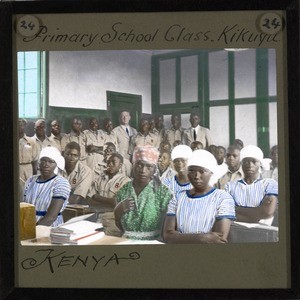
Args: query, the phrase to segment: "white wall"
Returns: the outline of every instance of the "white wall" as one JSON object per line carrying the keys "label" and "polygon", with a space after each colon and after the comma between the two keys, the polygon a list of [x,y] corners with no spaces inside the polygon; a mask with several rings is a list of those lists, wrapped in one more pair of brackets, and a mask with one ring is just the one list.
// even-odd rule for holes
{"label": "white wall", "polygon": [[142,109],[143,113],[151,113],[151,58],[150,53],[144,52],[121,50],[123,51],[81,51],[49,52],[49,105],[52,106],[106,110],[106,91],[108,90],[125,93],[137,94],[142,95]]}

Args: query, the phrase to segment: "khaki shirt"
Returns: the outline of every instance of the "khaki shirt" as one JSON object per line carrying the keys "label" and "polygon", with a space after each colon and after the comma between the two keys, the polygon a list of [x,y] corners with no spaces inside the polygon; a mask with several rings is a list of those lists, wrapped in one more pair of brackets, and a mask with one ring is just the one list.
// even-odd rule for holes
{"label": "khaki shirt", "polygon": [[79,135],[75,134],[76,133],[72,131],[68,134],[67,134],[62,138],[61,143],[62,151],[64,151],[67,144],[73,141],[79,144],[81,151],[81,155],[80,160],[85,160],[86,158],[86,150],[87,140],[86,136],[82,131]]}
{"label": "khaki shirt", "polygon": [[36,146],[37,152],[39,158],[40,153],[42,149],[49,146],[56,147],[56,142],[52,141],[47,137],[42,141],[37,138],[36,133],[34,136],[29,138],[30,142],[34,143]]}
{"label": "khaki shirt", "polygon": [[51,134],[48,138],[52,143],[60,152],[61,154],[62,152],[62,148],[61,143],[62,137],[66,134],[60,134],[60,136],[59,137],[55,136],[52,132]]}
{"label": "khaki shirt", "polygon": [[175,129],[172,126],[172,128],[165,130],[164,140],[165,140],[170,143],[171,147],[173,147],[174,142],[178,140],[182,141],[183,132],[184,130],[183,128]]}
{"label": "khaki shirt", "polygon": [[242,167],[240,167],[236,172],[232,172],[229,170],[221,177],[220,177],[215,185],[215,187],[219,188],[220,189],[225,189],[225,186],[228,182],[233,181],[239,180],[243,178],[244,176],[242,169]]}
{"label": "khaki shirt", "polygon": [[32,138],[30,138],[25,135],[23,137],[19,139],[19,164],[31,164],[32,161],[37,161],[39,157],[38,155],[39,153],[37,146],[35,142],[30,139]]}
{"label": "khaki shirt", "polygon": [[110,179],[109,178],[104,172],[102,175],[97,177],[93,183],[88,193],[88,196],[91,197],[96,194],[98,194],[101,196],[110,198],[114,198],[115,195],[120,189],[123,185],[131,180],[130,178],[123,174],[117,174]]}
{"label": "khaki shirt", "polygon": [[158,148],[159,146],[160,141],[159,140],[159,136],[152,133],[149,133],[149,134],[145,136],[139,132],[131,138],[129,150],[129,154],[132,155],[135,147],[138,146],[143,146],[148,145]]}
{"label": "khaki shirt", "polygon": [[78,161],[73,171],[68,175],[66,171],[65,170],[62,172],[62,176],[66,178],[69,182],[71,186],[71,195],[79,195],[83,197],[84,198],[86,197],[87,193],[91,186],[93,181],[93,174],[91,169],[86,165]]}
{"label": "khaki shirt", "polygon": [[157,135],[158,137],[158,147],[159,145],[164,139],[165,134],[165,130],[163,127],[161,130],[157,130],[159,129],[154,128],[152,134]]}

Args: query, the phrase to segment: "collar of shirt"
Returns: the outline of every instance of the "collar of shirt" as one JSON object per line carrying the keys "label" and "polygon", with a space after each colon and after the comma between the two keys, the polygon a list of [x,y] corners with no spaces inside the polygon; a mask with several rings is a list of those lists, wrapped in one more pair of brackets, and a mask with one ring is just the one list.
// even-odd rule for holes
{"label": "collar of shirt", "polygon": [[49,139],[46,135],[44,141],[42,141],[38,138],[36,134],[32,137],[36,138],[34,139],[37,140],[37,141],[42,143],[46,140],[49,141]]}
{"label": "collar of shirt", "polygon": [[122,127],[120,128],[123,128],[126,133],[126,127],[129,131],[130,133],[130,126],[122,125],[123,124],[119,125]]}
{"label": "collar of shirt", "polygon": [[72,130],[70,132],[70,136],[77,136],[75,137],[80,136],[84,135],[83,132],[80,132],[79,135]]}
{"label": "collar of shirt", "polygon": [[196,131],[196,133],[197,135],[200,128],[200,125],[195,126],[197,127],[192,127],[192,129]]}

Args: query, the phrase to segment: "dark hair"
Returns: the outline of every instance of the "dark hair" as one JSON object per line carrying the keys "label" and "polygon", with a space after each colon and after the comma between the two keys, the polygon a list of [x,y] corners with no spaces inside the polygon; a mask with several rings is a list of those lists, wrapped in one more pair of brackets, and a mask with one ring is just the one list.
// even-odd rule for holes
{"label": "dark hair", "polygon": [[112,146],[116,149],[116,147],[114,143],[110,142],[106,142],[105,144],[107,147]]}
{"label": "dark hair", "polygon": [[81,150],[80,152],[80,147],[78,143],[73,141],[69,143],[68,143],[65,148],[65,152],[67,149],[72,150],[74,149],[77,150],[80,154]]}
{"label": "dark hair", "polygon": [[273,155],[273,152],[276,150],[278,150],[278,145],[274,145],[270,150],[270,155]]}
{"label": "dark hair", "polygon": [[235,151],[236,150],[241,151],[241,148],[236,145],[231,145],[227,148],[227,152],[231,151]]}
{"label": "dark hair", "polygon": [[226,151],[225,147],[221,146],[217,146],[216,149],[223,149],[226,154]]}
{"label": "dark hair", "polygon": [[119,158],[119,159],[121,162],[122,164],[124,161],[124,159],[122,155],[116,152],[112,153],[110,156],[110,158],[115,157]]}
{"label": "dark hair", "polygon": [[107,117],[105,118],[104,118],[102,123],[104,127],[110,120],[111,122],[111,118]]}

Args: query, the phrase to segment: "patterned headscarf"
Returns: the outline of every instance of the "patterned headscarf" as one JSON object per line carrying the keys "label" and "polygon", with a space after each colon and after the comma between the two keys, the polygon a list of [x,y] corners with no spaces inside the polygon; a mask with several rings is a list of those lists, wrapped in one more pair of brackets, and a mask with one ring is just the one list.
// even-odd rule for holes
{"label": "patterned headscarf", "polygon": [[153,164],[156,165],[158,161],[159,155],[159,151],[155,148],[149,145],[144,145],[146,146],[139,146],[135,147],[133,154],[133,163],[140,161],[145,161]]}

